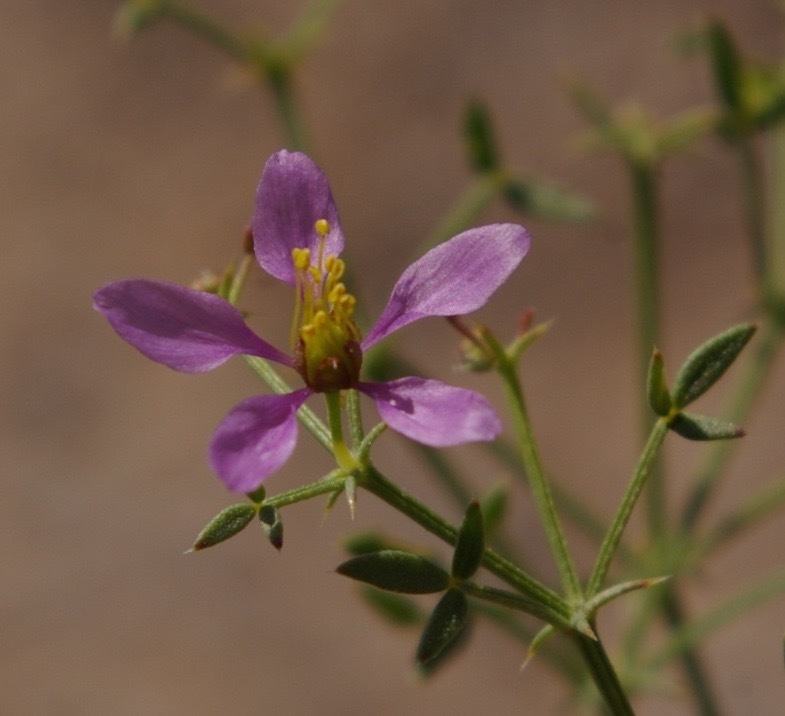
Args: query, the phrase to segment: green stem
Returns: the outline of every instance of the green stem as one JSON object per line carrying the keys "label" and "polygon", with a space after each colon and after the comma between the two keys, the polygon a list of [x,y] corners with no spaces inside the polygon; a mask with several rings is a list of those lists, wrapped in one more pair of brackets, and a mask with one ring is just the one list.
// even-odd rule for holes
{"label": "green stem", "polygon": [[496,360],[497,369],[505,388],[514,420],[517,440],[520,446],[522,459],[530,484],[532,493],[540,515],[559,570],[564,588],[568,599],[578,599],[583,595],[576,568],[568,549],[566,539],[555,506],[549,483],[546,478],[526,407],[521,384],[517,376],[515,367],[503,347],[489,331],[485,330],[482,336],[493,353]]}
{"label": "green stem", "polygon": [[[692,693],[698,712],[703,716],[716,716],[720,711],[709,683],[708,677],[695,649],[695,644],[684,648],[680,656],[683,668],[691,688]],[[677,632],[690,622],[685,616],[683,608],[674,584],[669,584],[664,587],[660,602],[661,609],[672,632]]]}
{"label": "green stem", "polygon": [[346,405],[350,431],[352,439],[352,444],[355,451],[358,450],[359,446],[363,443],[365,436],[362,420],[360,401],[360,395],[358,391],[353,389],[346,392]]}
{"label": "green stem", "polygon": [[[634,215],[637,334],[637,388],[640,408],[639,423],[642,437],[648,435],[652,424],[652,413],[646,397],[647,375],[653,349],[660,343],[658,291],[658,185],[656,168],[648,164],[630,162],[630,168],[632,176]],[[665,528],[665,513],[666,507],[665,484],[660,462],[655,461],[650,467],[647,502],[649,530],[653,538],[661,535]]]}
{"label": "green stem", "polygon": [[[599,638],[593,639],[583,634],[574,631],[570,633],[589,670],[593,680],[613,716],[633,716],[634,712],[626,694]],[[592,626],[596,635],[596,626]]]}
{"label": "green stem", "polygon": [[563,630],[570,630],[572,626],[569,620],[557,614],[552,610],[544,606],[541,602],[527,598],[521,595],[492,587],[471,582],[461,582],[458,586],[466,595],[481,600],[533,615],[553,624],[555,618],[560,621],[555,626]]}
{"label": "green stem", "polygon": [[590,598],[597,594],[606,576],[613,557],[619,545],[625,528],[631,516],[637,501],[650,473],[651,467],[668,431],[668,423],[666,418],[659,418],[652,429],[637,466],[610,527],[600,548],[599,554],[587,586],[587,596]]}
{"label": "green stem", "polygon": [[348,472],[351,472],[359,467],[359,464],[351,453],[346,444],[343,435],[342,417],[341,396],[340,392],[328,392],[324,394],[326,401],[333,453],[339,467]]}
{"label": "green stem", "polygon": [[292,84],[292,76],[291,67],[284,64],[267,67],[266,77],[276,102],[276,106],[287,138],[288,148],[292,150],[307,151],[308,145],[304,126],[294,100]]}
{"label": "green stem", "polygon": [[224,51],[230,56],[241,64],[248,65],[251,61],[250,45],[241,39],[230,29],[216,20],[185,5],[167,0],[160,0],[159,7],[161,17],[168,19],[185,28],[208,43]]}
{"label": "green stem", "polygon": [[[457,536],[457,529],[435,512],[391,482],[370,465],[363,473],[361,486],[418,524],[429,532],[451,545],[455,544]],[[490,549],[486,549],[483,558],[483,565],[492,573],[523,594],[551,608],[556,613],[567,619],[571,613],[569,605],[557,594]]]}
{"label": "green stem", "polygon": [[[548,479],[557,507],[579,527],[584,534],[600,544],[605,534],[605,526],[598,516],[589,511],[579,499],[571,495],[552,479]],[[500,438],[491,443],[485,443],[484,447],[501,462],[513,471],[515,475],[527,482],[525,468],[521,461],[520,452],[509,443]],[[622,545],[619,550],[626,557],[631,557],[628,552]]]}
{"label": "green stem", "polygon": [[293,98],[292,83],[292,67],[300,59],[305,47],[313,41],[314,27],[323,23],[333,8],[327,8],[325,12],[315,16],[314,22],[310,21],[300,29],[296,26],[289,41],[292,47],[285,45],[274,50],[268,41],[248,41],[213,18],[184,5],[166,0],[160,0],[160,17],[168,19],[189,30],[208,43],[225,52],[233,59],[253,72],[259,79],[267,82],[274,97],[289,148],[306,152],[307,144],[305,129]]}
{"label": "green stem", "polygon": [[739,140],[738,147],[741,169],[744,199],[745,216],[752,254],[754,274],[756,278],[758,286],[762,287],[766,286],[767,256],[765,221],[765,206],[763,190],[763,177],[753,141],[749,136]]}
{"label": "green stem", "polygon": [[268,497],[264,500],[264,504],[279,508],[285,507],[323,494],[332,493],[343,489],[346,479],[346,474],[342,471],[335,471],[321,480],[311,484],[302,486],[273,496]]}

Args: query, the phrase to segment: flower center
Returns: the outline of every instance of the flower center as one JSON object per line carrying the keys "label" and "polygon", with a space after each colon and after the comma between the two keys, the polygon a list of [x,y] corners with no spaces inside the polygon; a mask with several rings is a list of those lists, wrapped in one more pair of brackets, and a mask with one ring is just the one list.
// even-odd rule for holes
{"label": "flower center", "polygon": [[320,239],[316,257],[309,248],[296,248],[291,251],[296,280],[296,304],[291,338],[295,369],[300,373],[308,387],[317,392],[332,392],[352,387],[358,381],[362,360],[359,331],[352,318],[356,303],[355,297],[348,293],[341,279],[345,271],[345,263],[335,255],[324,255],[325,238],[330,231],[330,225],[325,219],[318,219],[313,226]]}

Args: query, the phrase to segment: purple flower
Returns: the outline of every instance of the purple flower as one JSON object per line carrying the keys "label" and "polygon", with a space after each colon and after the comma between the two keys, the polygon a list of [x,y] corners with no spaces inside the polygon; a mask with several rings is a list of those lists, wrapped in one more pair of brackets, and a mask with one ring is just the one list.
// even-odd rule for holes
{"label": "purple flower", "polygon": [[280,151],[268,159],[258,188],[253,224],[256,260],[270,275],[295,286],[296,302],[290,357],[256,335],[246,324],[240,312],[222,297],[171,284],[140,279],[113,282],[94,293],[94,307],[103,314],[121,337],[151,359],[183,373],[213,370],[234,355],[257,356],[296,369],[307,386],[286,395],[263,395],[247,399],[232,410],[217,429],[210,446],[210,464],[231,492],[251,492],[287,461],[297,440],[296,411],[312,393],[354,388],[374,399],[382,419],[393,429],[421,443],[438,447],[496,438],[502,427],[490,404],[478,393],[422,378],[408,377],[381,384],[359,380],[363,352],[391,333],[425,316],[457,316],[477,310],[512,273],[529,249],[530,237],[523,227],[510,224],[491,225],[466,231],[433,249],[406,269],[396,284],[383,314],[363,339],[352,318],[355,301],[341,281],[345,266],[339,257],[344,243],[337,211],[327,180],[319,168],[305,154]]}

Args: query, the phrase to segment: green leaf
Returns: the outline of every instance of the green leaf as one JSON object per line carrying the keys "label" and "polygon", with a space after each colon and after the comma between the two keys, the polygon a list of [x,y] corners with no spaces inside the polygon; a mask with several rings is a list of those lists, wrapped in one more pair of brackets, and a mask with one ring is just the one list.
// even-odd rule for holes
{"label": "green leaf", "polygon": [[719,440],[743,437],[746,433],[743,429],[730,422],[720,419],[702,415],[681,412],[669,423],[669,428],[686,439],[697,441]]}
{"label": "green leaf", "polygon": [[468,608],[468,601],[466,597],[460,590],[453,588],[446,592],[437,604],[424,629],[416,653],[416,661],[420,666],[425,665],[437,658],[447,646],[451,644],[463,630],[466,623]]}
{"label": "green leaf", "polygon": [[649,366],[647,382],[647,389],[649,405],[653,409],[655,413],[661,416],[667,416],[670,412],[672,405],[671,397],[667,387],[664,369],[664,362],[663,357],[659,350],[654,349]]}
{"label": "green leaf", "polygon": [[715,79],[720,96],[728,108],[735,112],[739,112],[743,109],[742,104],[742,89],[741,85],[742,73],[741,62],[735,45],[726,27],[720,21],[713,21],[709,26],[708,30],[709,50]]}
{"label": "green leaf", "polygon": [[591,201],[580,195],[566,191],[552,182],[540,181],[530,178],[510,178],[505,183],[502,189],[502,194],[507,203],[515,210],[534,216],[557,221],[583,222],[593,219],[597,213]]}
{"label": "green leaf", "polygon": [[396,550],[383,550],[354,557],[340,565],[336,571],[340,574],[385,590],[402,593],[421,594],[441,592],[448,588],[451,579],[446,572],[423,557],[407,552]]}
{"label": "green leaf", "polygon": [[489,536],[496,533],[502,522],[506,514],[508,505],[509,493],[508,489],[506,485],[499,485],[486,494],[480,503],[485,531],[485,535]]}
{"label": "green leaf", "polygon": [[485,548],[484,539],[484,528],[482,512],[479,504],[476,500],[471,502],[458,531],[451,571],[453,578],[460,580],[469,579],[477,570],[482,560]]}
{"label": "green leaf", "polygon": [[374,611],[387,621],[397,626],[413,626],[421,624],[425,618],[421,609],[408,597],[387,591],[381,590],[364,584],[361,593],[364,599]]}
{"label": "green leaf", "polygon": [[725,372],[736,359],[757,328],[756,324],[740,324],[714,337],[695,350],[687,359],[677,375],[672,394],[673,404],[680,409],[691,403],[708,390]]}
{"label": "green leaf", "polygon": [[469,160],[474,170],[480,174],[497,170],[500,164],[499,156],[489,112],[484,104],[478,101],[473,101],[466,107],[464,122],[464,134],[467,145]]}
{"label": "green leaf", "polygon": [[269,505],[263,505],[259,513],[259,517],[262,528],[270,543],[278,550],[282,549],[283,541],[283,525],[279,511],[276,507]]}
{"label": "green leaf", "polygon": [[226,507],[207,524],[197,537],[189,552],[195,552],[220,543],[234,536],[247,526],[256,513],[256,506],[246,503],[241,503]]}

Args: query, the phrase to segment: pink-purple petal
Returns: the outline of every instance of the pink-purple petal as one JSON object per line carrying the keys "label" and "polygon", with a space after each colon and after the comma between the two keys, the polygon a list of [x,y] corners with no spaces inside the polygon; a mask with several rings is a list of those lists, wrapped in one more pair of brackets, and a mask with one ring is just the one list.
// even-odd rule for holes
{"label": "pink-purple petal", "polygon": [[490,441],[497,437],[502,429],[498,416],[485,398],[476,392],[447,385],[438,381],[412,377],[408,377],[386,383],[359,383],[357,388],[374,399],[382,419],[394,430],[416,441],[435,447],[443,447],[477,441]]}
{"label": "pink-purple petal", "polygon": [[210,464],[226,487],[232,492],[245,493],[256,490],[268,476],[275,472],[288,460],[294,449],[298,433],[296,412],[311,393],[307,388],[283,395],[267,395],[250,398],[237,405],[219,425],[210,444],[209,453]]}
{"label": "pink-purple petal", "polygon": [[396,284],[386,307],[378,321],[363,340],[362,347],[366,349],[396,330],[425,316],[451,316],[467,314],[480,308],[505,281],[527,253],[530,245],[530,236],[522,226],[511,224],[495,224],[469,230],[434,248],[406,269]]}
{"label": "pink-purple petal", "polygon": [[275,277],[290,284],[295,283],[292,259],[292,248],[310,248],[315,259],[318,250],[319,236],[314,227],[316,220],[326,219],[332,229],[325,238],[324,255],[339,255],[343,249],[344,241],[339,222],[338,212],[326,177],[318,166],[305,154],[283,150],[271,155],[266,164],[257,191],[252,227],[256,257],[263,269]]}
{"label": "pink-purple petal", "polygon": [[182,372],[203,372],[213,369],[235,355],[244,354],[257,356],[290,366],[290,358],[254,334],[244,321],[239,311],[221,297],[170,283],[138,279],[111,283],[96,291],[93,297],[93,307],[105,316],[118,335],[150,359]]}

